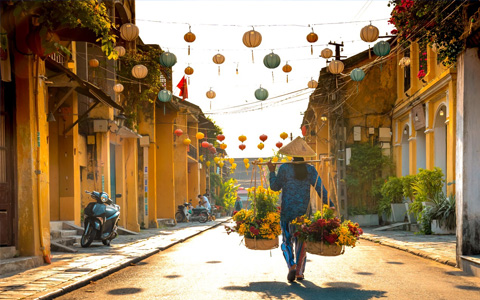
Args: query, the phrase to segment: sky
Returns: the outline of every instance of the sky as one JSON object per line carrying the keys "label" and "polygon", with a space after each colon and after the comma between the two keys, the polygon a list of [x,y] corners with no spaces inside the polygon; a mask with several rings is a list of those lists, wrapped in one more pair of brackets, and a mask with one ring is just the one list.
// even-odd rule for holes
{"label": "sky", "polygon": [[[279,141],[286,145],[291,139],[282,140],[279,133],[286,132],[294,138],[301,135],[301,123],[308,104],[308,97],[314,91],[306,86],[311,79],[318,80],[320,69],[326,66],[326,60],[318,55],[325,48],[335,49],[328,42],[345,42],[342,54],[348,57],[367,49],[369,45],[360,39],[360,29],[370,23],[379,28],[380,35],[385,35],[394,28],[387,23],[391,9],[387,5],[389,1],[371,0],[343,1],[172,1],[136,0],[136,23],[140,31],[140,37],[145,44],[159,44],[163,50],[176,54],[177,62],[173,69],[173,94],[178,95],[179,90],[175,87],[184,75],[185,68],[189,66],[194,69],[188,88],[188,101],[197,105],[223,129],[229,157],[270,157],[278,148],[274,145]],[[253,28],[262,34],[262,43],[254,49],[252,63],[252,48],[247,48],[242,41],[243,34]],[[281,64],[275,69],[268,69],[263,63],[263,58],[272,51],[281,57]],[[269,96],[265,101],[258,101],[253,94],[260,86],[268,90]],[[316,43],[310,44],[305,37],[313,30],[320,37]],[[184,36],[190,29],[197,37],[193,43],[185,43]],[[212,57],[220,52],[225,58],[225,62],[219,66],[214,63]],[[268,136],[263,150],[257,149],[262,133]],[[238,149],[241,142],[237,139],[241,134],[247,137],[245,150]],[[288,62],[292,69],[288,76],[281,69]],[[206,93],[211,89],[216,93],[215,99],[208,99]],[[188,44],[191,49],[188,56]],[[313,44],[313,56],[310,52]]]}

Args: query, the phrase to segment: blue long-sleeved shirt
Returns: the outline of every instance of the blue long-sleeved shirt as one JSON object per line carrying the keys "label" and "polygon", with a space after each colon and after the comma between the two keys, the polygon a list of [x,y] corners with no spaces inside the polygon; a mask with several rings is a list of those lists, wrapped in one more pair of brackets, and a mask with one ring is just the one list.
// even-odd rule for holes
{"label": "blue long-sleeved shirt", "polygon": [[[270,172],[269,180],[271,189],[275,191],[282,191],[281,215],[280,216],[281,220],[289,222],[299,216],[306,214],[310,198],[310,186],[315,186],[315,189],[320,197],[323,191],[323,202],[328,205],[328,195],[326,190],[321,183],[321,180],[315,168],[311,165],[306,165],[307,169],[307,178],[303,180],[299,180],[295,178],[294,168],[293,164],[282,164],[278,170],[278,175],[274,172]],[[318,176],[318,181],[316,184],[317,178]]]}

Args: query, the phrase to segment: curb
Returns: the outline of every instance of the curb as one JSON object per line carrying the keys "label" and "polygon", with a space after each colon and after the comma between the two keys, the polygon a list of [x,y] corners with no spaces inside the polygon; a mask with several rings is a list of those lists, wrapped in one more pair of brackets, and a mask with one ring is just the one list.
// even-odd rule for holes
{"label": "curb", "polygon": [[187,237],[177,241],[173,242],[167,246],[158,248],[154,250],[148,252],[140,256],[133,258],[118,265],[113,266],[110,268],[102,270],[95,274],[89,275],[85,278],[78,281],[66,285],[48,293],[33,299],[37,300],[52,299],[63,295],[85,286],[89,284],[93,281],[99,280],[124,268],[129,266],[133,263],[137,263],[151,256],[174,246],[190,239],[204,232],[217,227],[224,223],[228,222],[232,219],[230,218],[226,220],[213,225],[206,229],[193,234]]}
{"label": "curb", "polygon": [[361,238],[369,241],[400,250],[407,252],[420,257],[429,259],[444,264],[454,267],[458,267],[456,261],[450,261],[447,259],[442,258],[438,256],[434,256],[434,255],[428,252],[421,250],[408,248],[408,247],[399,246],[399,245],[391,242],[382,240],[383,239],[378,239],[371,237],[363,235]]}

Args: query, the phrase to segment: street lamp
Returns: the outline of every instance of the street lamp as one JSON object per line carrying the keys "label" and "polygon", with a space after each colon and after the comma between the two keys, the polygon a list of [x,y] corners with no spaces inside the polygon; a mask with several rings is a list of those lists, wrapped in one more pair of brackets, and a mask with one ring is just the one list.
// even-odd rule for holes
{"label": "street lamp", "polygon": [[117,128],[121,128],[124,124],[125,120],[127,119],[125,115],[123,114],[119,114],[114,118],[115,120],[115,124],[119,127]]}

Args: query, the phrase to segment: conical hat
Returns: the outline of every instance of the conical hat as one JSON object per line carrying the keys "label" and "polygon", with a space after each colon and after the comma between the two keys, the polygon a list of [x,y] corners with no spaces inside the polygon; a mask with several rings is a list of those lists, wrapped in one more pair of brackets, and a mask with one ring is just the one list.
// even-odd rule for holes
{"label": "conical hat", "polygon": [[311,157],[316,156],[316,155],[315,151],[300,137],[298,137],[291,142],[280,149],[279,152],[281,154],[293,157]]}

